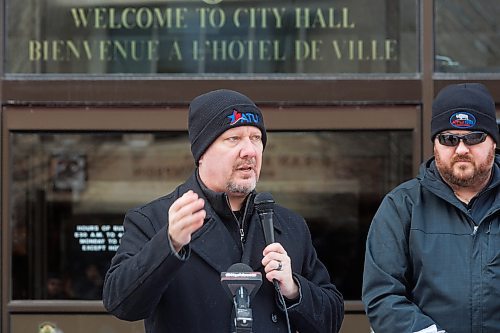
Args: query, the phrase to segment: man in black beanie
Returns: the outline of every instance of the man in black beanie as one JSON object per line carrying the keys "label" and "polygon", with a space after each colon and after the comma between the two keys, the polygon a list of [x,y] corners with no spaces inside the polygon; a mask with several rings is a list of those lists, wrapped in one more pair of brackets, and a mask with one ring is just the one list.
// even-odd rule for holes
{"label": "man in black beanie", "polygon": [[[190,103],[188,125],[192,153],[197,167],[193,175],[171,193],[143,206],[133,209],[126,214],[124,222],[125,231],[119,248],[106,275],[103,296],[105,308],[119,318],[127,320],[144,320],[147,333],[188,332],[254,332],[258,333],[287,332],[339,332],[344,312],[342,296],[332,283],[328,272],[317,256],[306,224],[301,216],[267,199],[266,209],[273,209],[275,242],[270,244],[269,235],[265,236],[254,202],[267,136],[261,111],[247,96],[235,91],[223,89],[209,92],[197,97]],[[246,275],[253,276],[235,285],[233,280]]]}
{"label": "man in black beanie", "polygon": [[431,126],[431,138],[434,144],[434,157],[422,165],[418,177],[402,184],[390,192],[384,199],[372,222],[367,239],[362,297],[374,332],[410,332],[487,333],[500,332],[500,156],[494,153],[500,140],[494,100],[484,85],[476,83],[467,83],[447,86],[439,92],[433,104]]}

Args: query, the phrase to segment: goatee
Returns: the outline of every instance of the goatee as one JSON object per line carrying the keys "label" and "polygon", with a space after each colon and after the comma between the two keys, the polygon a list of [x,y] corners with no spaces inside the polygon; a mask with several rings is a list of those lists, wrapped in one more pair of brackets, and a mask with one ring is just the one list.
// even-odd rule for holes
{"label": "goatee", "polygon": [[245,196],[252,192],[256,187],[256,182],[252,183],[253,184],[243,185],[237,184],[231,181],[227,184],[226,188],[226,192],[234,195],[238,195]]}

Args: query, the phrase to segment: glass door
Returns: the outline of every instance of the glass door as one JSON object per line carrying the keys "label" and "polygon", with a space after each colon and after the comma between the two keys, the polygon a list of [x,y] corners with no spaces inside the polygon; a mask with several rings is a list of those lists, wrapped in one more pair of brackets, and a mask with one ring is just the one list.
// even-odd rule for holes
{"label": "glass door", "polygon": [[[126,323],[107,315],[102,305],[101,296],[104,275],[121,238],[123,216],[127,210],[170,192],[193,172],[194,164],[185,127],[186,110],[177,109],[149,109],[133,110],[28,109],[10,108],[4,111],[3,146],[3,209],[2,221],[4,262],[9,263],[3,281],[4,318],[10,318],[3,325],[4,332],[34,332],[45,324],[55,326],[62,332],[87,332],[89,327],[105,332],[142,332],[142,322]],[[346,299],[346,318],[342,332],[360,332],[369,329],[360,301],[360,296],[365,237],[372,217],[383,195],[399,183],[413,177],[419,153],[418,108],[388,108],[263,109],[269,133],[258,190],[272,192],[276,201],[302,214],[309,225],[318,254],[329,270],[335,283]]]}

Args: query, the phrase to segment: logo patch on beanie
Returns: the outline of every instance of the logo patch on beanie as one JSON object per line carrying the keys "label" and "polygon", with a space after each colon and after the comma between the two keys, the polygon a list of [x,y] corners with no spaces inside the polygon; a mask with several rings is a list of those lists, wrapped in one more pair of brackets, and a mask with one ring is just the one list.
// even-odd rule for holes
{"label": "logo patch on beanie", "polygon": [[473,127],[476,123],[476,119],[471,113],[465,112],[458,112],[453,114],[450,118],[450,124],[454,127],[462,129],[467,128]]}
{"label": "logo patch on beanie", "polygon": [[238,122],[243,123],[258,124],[259,122],[259,117],[257,114],[251,113],[241,113],[234,109],[232,115],[227,116],[230,120],[230,125],[234,125],[238,123]]}

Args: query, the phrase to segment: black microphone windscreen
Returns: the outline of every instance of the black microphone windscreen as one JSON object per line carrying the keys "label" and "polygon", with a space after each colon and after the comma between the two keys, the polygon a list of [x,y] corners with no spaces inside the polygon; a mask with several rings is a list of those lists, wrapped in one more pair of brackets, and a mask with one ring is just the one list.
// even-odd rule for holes
{"label": "black microphone windscreen", "polygon": [[254,199],[254,204],[257,210],[259,211],[263,211],[272,210],[275,202],[272,195],[268,192],[259,192],[261,193],[257,193]]}
{"label": "black microphone windscreen", "polygon": [[252,271],[251,267],[245,264],[241,263],[235,263],[228,268],[227,272],[252,272]]}

